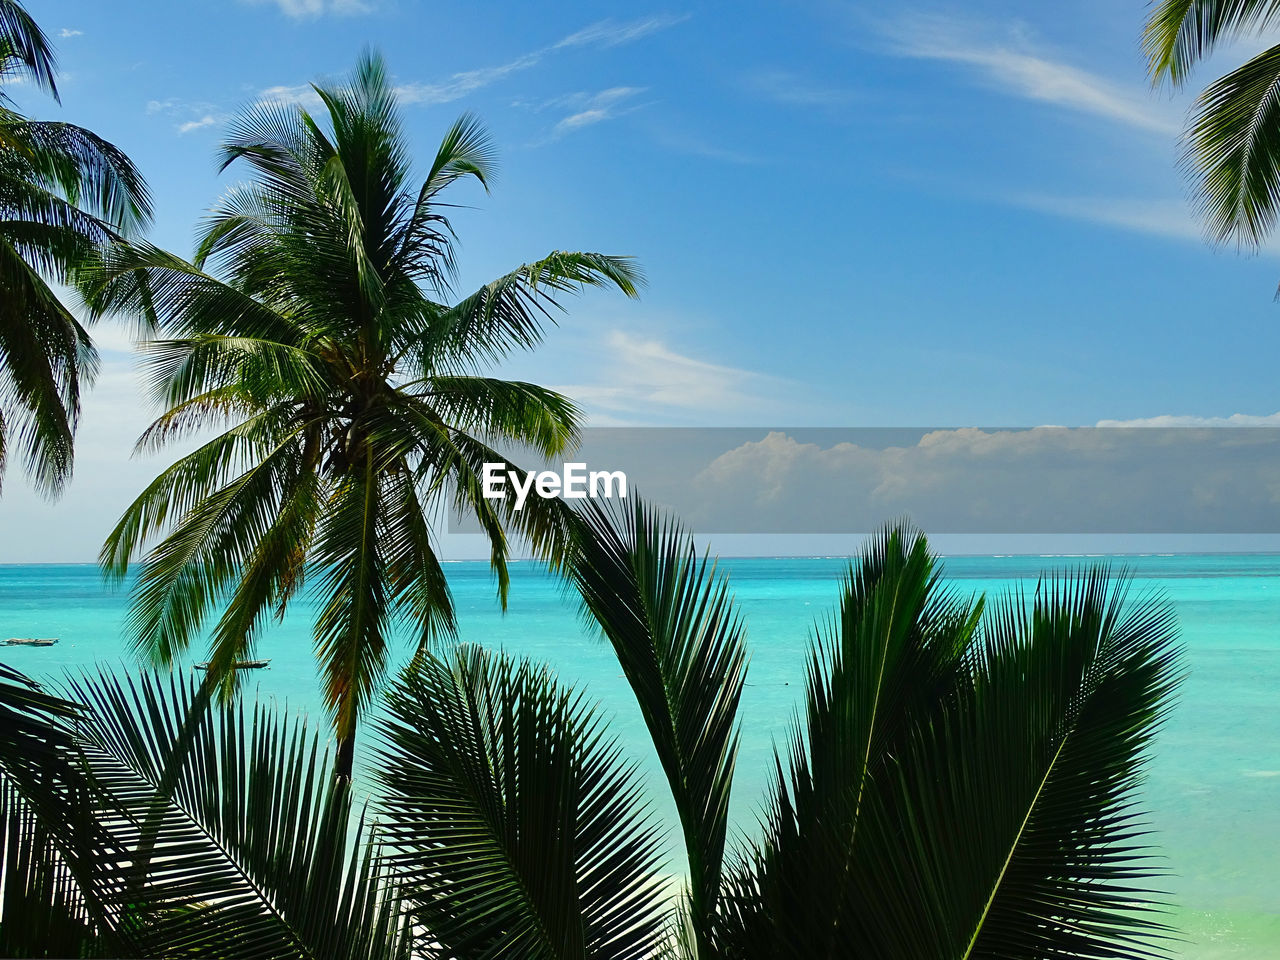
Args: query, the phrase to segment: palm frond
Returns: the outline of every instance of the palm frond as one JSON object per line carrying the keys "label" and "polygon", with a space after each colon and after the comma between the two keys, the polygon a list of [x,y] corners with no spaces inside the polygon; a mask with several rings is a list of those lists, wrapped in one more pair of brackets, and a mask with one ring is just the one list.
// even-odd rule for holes
{"label": "palm frond", "polygon": [[1143,44],[1152,78],[1157,84],[1166,78],[1176,86],[1183,84],[1198,61],[1205,59],[1220,43],[1229,42],[1247,32],[1266,31],[1280,19],[1280,4],[1273,0],[1157,0],[1149,16],[1143,33]]}
{"label": "palm frond", "polygon": [[444,376],[431,377],[422,396],[444,421],[462,431],[480,434],[490,441],[505,441],[530,446],[543,456],[552,457],[562,454],[576,445],[579,437],[581,413],[573,401],[559,393],[532,383],[474,376]]}
{"label": "palm frond", "polygon": [[[902,551],[911,538],[894,530],[869,559],[890,560],[878,571],[864,560],[871,588],[858,603],[856,580],[848,586],[843,638],[810,666],[806,729],[794,740],[789,770],[779,760],[779,786],[761,843],[749,848],[731,875],[721,931],[725,956],[746,958],[778,955],[985,958],[1028,956],[1144,958],[1165,956],[1159,938],[1168,932],[1153,914],[1160,900],[1146,885],[1154,873],[1135,803],[1143,758],[1177,681],[1177,654],[1169,605],[1147,598],[1129,605],[1122,582],[1113,586],[1105,569],[1041,586],[1031,607],[1012,601],[992,608],[976,630],[979,609],[936,592],[923,540]],[[877,714],[880,733],[868,729],[867,719]],[[919,690],[901,686],[918,677]]]}
{"label": "palm frond", "polygon": [[393,898],[364,844],[367,829],[352,806],[348,786],[332,777],[328,759],[306,727],[277,719],[266,706],[215,709],[201,705],[195,687],[186,679],[146,676],[125,682],[104,674],[73,681],[70,691],[93,710],[79,733],[98,788],[98,819],[110,836],[94,853],[96,865],[91,892],[114,908],[114,924],[136,943],[140,955],[165,956],[225,955],[291,958],[388,958],[402,955],[405,933]]}
{"label": "palm frond", "polygon": [[56,57],[46,35],[18,0],[0,0],[0,42],[15,60],[22,64],[24,74],[29,77],[40,87],[58,99],[56,80],[57,72]]}
{"label": "palm frond", "polygon": [[4,124],[4,135],[12,147],[19,149],[40,181],[57,187],[71,203],[127,235],[144,228],[152,217],[152,201],[144,178],[126,154],[113,144],[89,130],[71,123],[28,120],[24,118]]}
{"label": "palm frond", "polygon": [[1235,240],[1243,245],[1258,246],[1275,226],[1280,198],[1280,46],[1273,47],[1211,84],[1196,102],[1189,124],[1186,164],[1198,173],[1202,212],[1212,236],[1219,241]]}
{"label": "palm frond", "polygon": [[554,320],[554,312],[562,307],[556,297],[590,286],[614,286],[628,296],[636,298],[644,277],[631,259],[591,253],[555,252],[543,259],[524,266],[491,283],[447,310],[427,319],[427,327],[408,344],[417,360],[416,370],[449,370],[462,359],[498,360],[518,349],[530,349],[542,341],[545,323]]}
{"label": "palm frond", "polygon": [[440,659],[425,654],[414,663],[391,694],[377,776],[384,793],[385,839],[415,918],[444,957],[597,958],[601,960],[638,960],[653,955],[664,920],[656,829],[645,814],[633,768],[622,762],[617,744],[607,739],[593,709],[578,695],[559,687],[546,670],[464,646]]}
{"label": "palm frond", "polygon": [[27,472],[45,494],[57,494],[70,476],[73,460],[73,436],[79,412],[81,382],[93,380],[98,358],[87,333],[54,294],[46,282],[26,261],[12,244],[0,238],[0,284],[8,292],[0,303],[0,406],[6,430],[14,430]]}
{"label": "palm frond", "polygon": [[737,710],[746,673],[745,629],[734,609],[727,581],[705,557],[700,560],[690,537],[676,522],[662,518],[637,497],[632,504],[612,509],[592,500],[580,511],[582,526],[578,549],[569,572],[582,598],[584,612],[596,622],[613,647],[639,705],[675,801],[688,859],[690,880],[690,920],[701,955],[710,956],[713,922],[721,879],[731,789],[738,742]]}
{"label": "palm frond", "polygon": [[[839,613],[820,631],[809,654],[802,726],[793,734],[786,760],[777,759],[777,782],[766,813],[764,838],[746,850],[728,879],[722,936],[732,956],[797,955],[831,957],[873,949],[859,938],[864,913],[860,851],[877,828],[865,823],[872,793],[889,776],[888,767],[918,725],[933,721],[953,696],[981,608],[942,590],[936,564],[921,533],[899,525],[870,540],[844,581]],[[886,951],[885,957],[910,955]]]}

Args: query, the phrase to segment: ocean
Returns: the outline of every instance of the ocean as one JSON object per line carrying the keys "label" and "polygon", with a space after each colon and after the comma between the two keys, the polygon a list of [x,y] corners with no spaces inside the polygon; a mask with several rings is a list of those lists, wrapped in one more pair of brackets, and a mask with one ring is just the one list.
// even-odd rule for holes
{"label": "ocean", "polygon": [[[1172,920],[1187,942],[1178,949],[1190,960],[1280,956],[1280,554],[1110,557],[1112,565],[1130,568],[1134,594],[1151,587],[1173,599],[1179,617],[1189,671],[1174,712],[1159,736],[1142,794],[1169,877],[1162,881],[1176,906]],[[723,560],[748,626],[751,665],[741,711],[743,735],[732,804],[736,829],[750,832],[765,791],[772,749],[789,730],[803,681],[803,654],[815,622],[832,611],[845,561],[837,558],[732,558]],[[642,764],[659,812],[670,811],[641,720],[608,646],[582,625],[575,598],[535,563],[514,564],[508,613],[501,613],[486,563],[458,562],[446,567],[457,602],[462,639],[549,663],[564,681],[586,690],[610,719],[612,730]],[[92,565],[0,565],[0,636],[60,636],[54,648],[0,648],[0,660],[39,679],[54,679],[67,669],[128,663],[129,652],[119,637],[128,597],[107,588]],[[310,637],[311,610],[304,601],[266,635],[254,655],[271,659],[271,667],[255,675],[259,693],[322,721]],[[956,590],[993,595],[1034,583],[1037,574],[1093,562],[1088,557],[947,557],[943,565]]]}

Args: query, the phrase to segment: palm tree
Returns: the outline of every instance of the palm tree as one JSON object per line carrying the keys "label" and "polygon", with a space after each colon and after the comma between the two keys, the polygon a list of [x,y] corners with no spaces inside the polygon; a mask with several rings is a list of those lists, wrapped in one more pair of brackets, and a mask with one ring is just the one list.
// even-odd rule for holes
{"label": "palm tree", "polygon": [[[1201,206],[1211,234],[1220,241],[1233,240],[1243,246],[1258,247],[1275,226],[1280,195],[1280,105],[1275,94],[1280,87],[1280,47],[1271,47],[1209,85],[1197,100],[1188,124],[1185,162],[1197,172]],[[1250,33],[1263,33],[1280,19],[1279,0],[1162,0],[1153,7],[1145,28],[1144,44],[1153,81],[1184,86],[1194,66],[1220,44]]]}
{"label": "palm tree", "polygon": [[[664,843],[634,769],[587,700],[536,665],[466,646],[419,654],[392,687],[378,725],[370,819],[351,804],[351,784],[335,776],[315,736],[261,706],[212,703],[184,679],[84,677],[64,691],[68,701],[39,699],[19,683],[0,684],[0,708],[43,737],[0,737],[0,947],[12,955],[510,958],[518,960],[635,960],[656,955],[687,958],[876,957],[884,960],[1165,956],[1135,785],[1179,673],[1170,606],[1152,596],[1134,600],[1099,567],[987,605],[948,589],[922,535],[897,526],[871,541],[842,582],[840,608],[813,640],[799,723],[777,762],[759,833],[726,852],[724,808],[732,776],[744,658],[741,628],[722,574],[696,554],[686,533],[643,506],[586,512],[574,568],[584,605],[612,645],[640,704],[675,801],[689,870],[687,895],[673,902],[662,875]],[[30,776],[29,746],[55,751],[44,776]]]}
{"label": "palm tree", "polygon": [[57,99],[55,58],[45,35],[15,0],[0,0],[0,482],[9,456],[17,453],[40,490],[56,494],[70,475],[82,382],[92,378],[97,362],[91,338],[49,285],[66,281],[71,270],[99,244],[144,225],[150,214],[148,193],[141,177],[122,151],[84,128],[67,123],[30,120],[18,113],[1,87],[8,81],[24,78]]}
{"label": "palm tree", "polygon": [[446,134],[423,181],[414,184],[394,93],[380,58],[366,53],[346,86],[316,85],[319,114],[294,104],[259,103],[234,122],[222,150],[222,165],[247,164],[254,180],[231,189],[208,218],[194,263],[148,246],[117,245],[81,274],[81,286],[96,311],[132,313],[158,332],[146,348],[153,393],[167,408],[139,442],[147,448],[217,427],[221,432],[169,467],[130,506],[102,549],[101,562],[110,574],[122,579],[145,540],[163,535],[142,563],[127,627],[134,646],[158,664],[168,664],[200,634],[212,607],[224,608],[211,630],[210,677],[228,696],[236,685],[236,661],[249,657],[265,623],[283,613],[309,575],[322,605],[313,633],[338,744],[337,773],[350,776],[357,723],[387,667],[389,638],[396,624],[406,624],[420,645],[454,632],[453,602],[433,544],[432,517],[445,507],[474,515],[488,536],[501,599],[507,602],[507,529],[515,529],[543,556],[560,556],[567,531],[563,510],[541,499],[518,511],[506,502],[483,498],[483,464],[511,463],[491,445],[519,445],[556,457],[576,442],[580,415],[570,400],[538,385],[483,376],[481,366],[537,344],[562,295],[589,285],[612,286],[635,297],[640,273],[629,260],[592,253],[553,252],[449,304],[455,263],[442,191],[465,177],[486,185],[492,171],[492,145],[475,119],[464,115]]}

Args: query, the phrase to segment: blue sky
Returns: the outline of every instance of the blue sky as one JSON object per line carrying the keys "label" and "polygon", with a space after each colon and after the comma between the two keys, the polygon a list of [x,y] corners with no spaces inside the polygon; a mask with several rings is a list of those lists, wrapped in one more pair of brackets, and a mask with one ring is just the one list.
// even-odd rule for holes
{"label": "blue sky", "polygon": [[[303,96],[309,79],[344,73],[366,43],[383,51],[401,91],[407,128],[425,163],[452,118],[467,109],[485,119],[501,151],[502,171],[490,195],[465,187],[454,198],[474,207],[456,215],[464,290],[557,247],[636,255],[651,280],[639,304],[603,295],[581,299],[542,351],[513,361],[508,372],[567,389],[591,411],[594,423],[785,425],[1079,425],[1162,417],[1266,417],[1280,410],[1274,359],[1280,346],[1279,257],[1213,249],[1203,242],[1177,163],[1179,128],[1190,98],[1149,90],[1140,53],[1142,0],[1065,2],[636,4],[436,2],[409,0],[202,0],[116,4],[32,0],[30,8],[59,44],[64,105],[19,97],[32,112],[86,124],[126,149],[150,178],[159,212],[153,239],[187,255],[196,220],[231,180],[215,175],[213,151],[226,118],[255,98]],[[11,483],[5,513],[27,517],[114,516],[155,466],[128,462],[122,444],[145,421],[123,330],[100,330],[107,364],[87,413],[77,483],[54,513]],[[1228,51],[1195,80],[1242,52]]]}

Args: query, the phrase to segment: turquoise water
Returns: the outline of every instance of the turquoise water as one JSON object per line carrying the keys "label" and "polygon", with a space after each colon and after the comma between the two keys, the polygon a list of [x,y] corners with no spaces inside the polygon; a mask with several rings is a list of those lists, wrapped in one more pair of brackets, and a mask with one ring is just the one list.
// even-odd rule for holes
{"label": "turquoise water", "polygon": [[[1174,601],[1182,627],[1190,671],[1179,704],[1158,742],[1144,792],[1171,876],[1165,883],[1178,904],[1175,921],[1189,941],[1183,952],[1188,959],[1280,956],[1280,637],[1280,555],[1123,557],[1136,576],[1135,589],[1160,588]],[[787,558],[725,560],[748,625],[752,662],[742,710],[743,740],[734,797],[735,819],[747,831],[764,790],[772,743],[786,735],[801,687],[804,649],[813,622],[831,610],[844,560]],[[462,638],[552,663],[564,681],[584,686],[612,718],[614,730],[642,761],[658,798],[662,790],[640,719],[608,648],[586,630],[560,584],[531,563],[515,564],[508,615],[499,611],[486,565],[480,563],[454,563],[447,568],[459,608]],[[44,649],[2,648],[0,659],[34,676],[49,677],[96,662],[116,665],[129,655],[118,638],[126,598],[103,587],[96,567],[0,565],[0,636],[59,636],[62,643]],[[257,654],[272,659],[271,668],[258,674],[261,693],[316,716],[319,702],[309,636],[310,610],[302,603],[263,640]],[[945,569],[961,591],[998,593],[1045,570],[1080,564],[1082,559],[1051,557],[948,558]]]}

